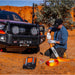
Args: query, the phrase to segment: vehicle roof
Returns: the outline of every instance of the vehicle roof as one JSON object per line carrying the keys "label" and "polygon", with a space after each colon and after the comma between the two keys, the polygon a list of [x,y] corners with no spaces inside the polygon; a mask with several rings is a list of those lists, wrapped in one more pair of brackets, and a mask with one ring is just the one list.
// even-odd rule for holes
{"label": "vehicle roof", "polygon": [[14,13],[14,12],[3,10],[1,10],[0,13],[6,13],[4,14],[10,13],[8,14]]}
{"label": "vehicle roof", "polygon": [[[4,10],[0,10],[0,13],[7,14],[14,14],[12,13],[16,14],[16,13],[9,11]],[[9,20],[11,21],[9,22],[18,23],[24,24],[25,22],[13,21]],[[25,23],[31,25],[35,25],[37,24]],[[0,18],[0,21],[4,21],[3,22],[8,20],[1,20]]]}

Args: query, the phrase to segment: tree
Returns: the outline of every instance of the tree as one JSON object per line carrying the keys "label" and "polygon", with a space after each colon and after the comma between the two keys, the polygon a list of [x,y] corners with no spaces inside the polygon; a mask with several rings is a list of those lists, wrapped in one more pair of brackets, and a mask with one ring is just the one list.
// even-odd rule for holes
{"label": "tree", "polygon": [[64,21],[65,26],[67,27],[68,25],[68,27],[72,24],[73,24],[71,17],[71,16],[70,12],[72,7],[73,7],[74,3],[74,0],[46,0],[48,1],[45,0],[44,4],[40,4],[42,5],[42,8],[39,12],[38,8],[36,13],[35,13],[37,17],[35,20],[36,22],[40,23],[40,22],[47,25],[48,26],[52,26],[50,25],[54,24],[55,19],[60,18],[62,18]]}

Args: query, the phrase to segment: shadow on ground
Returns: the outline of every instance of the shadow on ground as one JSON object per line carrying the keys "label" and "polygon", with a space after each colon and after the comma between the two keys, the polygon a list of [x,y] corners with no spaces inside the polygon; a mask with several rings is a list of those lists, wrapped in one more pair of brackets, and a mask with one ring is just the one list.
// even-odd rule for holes
{"label": "shadow on ground", "polygon": [[8,51],[5,49],[4,48],[2,52],[12,53],[25,54],[31,54],[38,53],[40,50],[40,48],[36,49],[38,48],[31,48],[33,49],[29,48],[21,52],[14,52],[14,50],[12,51]]}

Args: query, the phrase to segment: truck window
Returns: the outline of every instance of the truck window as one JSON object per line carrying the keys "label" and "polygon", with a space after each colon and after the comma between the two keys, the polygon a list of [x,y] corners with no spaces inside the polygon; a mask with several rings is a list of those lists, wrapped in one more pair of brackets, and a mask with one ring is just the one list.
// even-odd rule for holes
{"label": "truck window", "polygon": [[5,13],[1,12],[0,15],[0,19],[12,20],[17,21],[23,21],[20,16],[15,13],[3,12]]}
{"label": "truck window", "polygon": [[17,15],[13,14],[12,13],[13,19],[13,20],[17,21],[21,21],[21,20]]}
{"label": "truck window", "polygon": [[7,19],[7,16],[4,14],[0,14],[0,19]]}

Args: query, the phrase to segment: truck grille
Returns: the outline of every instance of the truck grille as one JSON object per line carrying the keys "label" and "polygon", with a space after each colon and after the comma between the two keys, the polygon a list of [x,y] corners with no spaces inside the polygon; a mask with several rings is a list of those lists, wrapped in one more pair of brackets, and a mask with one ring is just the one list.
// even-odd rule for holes
{"label": "truck grille", "polygon": [[8,26],[8,30],[9,28],[8,33],[9,33],[8,36],[8,43],[10,44],[14,44],[12,45],[16,44],[14,45],[25,46],[29,46],[27,45],[32,46],[40,44],[39,43],[39,38],[38,40],[39,36],[37,33],[37,35],[33,35],[31,32],[32,28],[34,30],[33,28],[35,27],[36,29],[36,25],[26,24],[28,25],[24,24],[11,24],[9,25]]}

